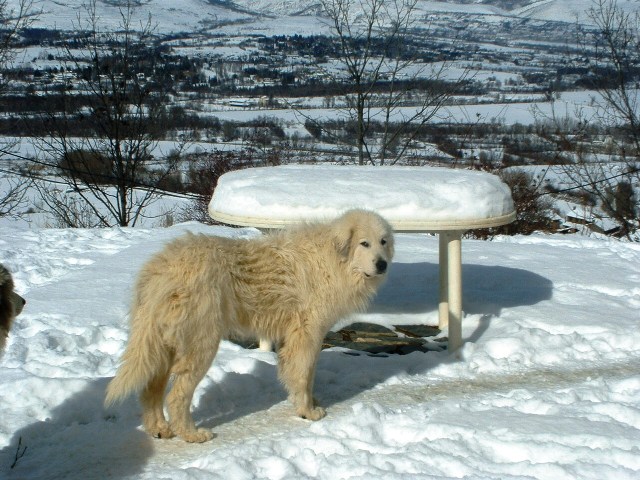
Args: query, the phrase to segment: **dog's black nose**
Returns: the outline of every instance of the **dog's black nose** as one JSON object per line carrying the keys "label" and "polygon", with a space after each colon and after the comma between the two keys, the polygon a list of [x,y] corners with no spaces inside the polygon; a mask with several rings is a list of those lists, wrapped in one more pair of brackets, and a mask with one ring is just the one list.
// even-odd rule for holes
{"label": "dog's black nose", "polygon": [[382,274],[386,272],[387,268],[387,261],[383,260],[384,259],[379,259],[376,263],[376,269],[378,274]]}

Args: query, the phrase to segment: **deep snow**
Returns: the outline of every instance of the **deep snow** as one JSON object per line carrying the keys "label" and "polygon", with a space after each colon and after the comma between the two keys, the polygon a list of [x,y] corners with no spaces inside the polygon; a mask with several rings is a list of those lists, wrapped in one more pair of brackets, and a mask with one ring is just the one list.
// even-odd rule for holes
{"label": "deep snow", "polygon": [[[327,418],[313,423],[294,417],[276,376],[274,355],[225,342],[196,394],[193,416],[201,425],[213,428],[218,437],[209,443],[197,445],[151,439],[140,430],[139,404],[133,398],[111,411],[102,410],[103,389],[114,372],[127,338],[127,309],[133,277],[143,261],[170,239],[188,230],[240,237],[258,235],[256,230],[184,224],[165,229],[106,229],[84,230],[28,229],[11,222],[0,226],[0,261],[13,271],[18,291],[29,301],[13,331],[0,366],[0,479],[194,478],[248,479],[253,478],[359,478],[632,479],[640,474],[640,244],[573,236],[502,237],[493,242],[463,241],[464,310],[463,335],[467,342],[457,356],[445,351],[383,357],[355,356],[337,348],[322,352],[316,380],[316,397],[329,409]],[[437,238],[424,235],[398,235],[397,256],[389,280],[368,312],[356,319],[384,324],[437,323]],[[27,449],[11,470],[20,442]]]}
{"label": "deep snow", "polygon": [[[364,205],[386,217],[393,225],[395,221],[435,225],[439,222],[471,222],[505,216],[515,211],[510,189],[498,176],[484,172],[458,169],[453,175],[450,168],[428,167],[366,166],[300,165],[295,164],[230,171],[219,178],[214,195],[209,205],[209,213],[216,219],[215,212],[262,221],[288,221],[321,220],[334,218],[347,209]],[[238,223],[260,227],[263,223]]]}

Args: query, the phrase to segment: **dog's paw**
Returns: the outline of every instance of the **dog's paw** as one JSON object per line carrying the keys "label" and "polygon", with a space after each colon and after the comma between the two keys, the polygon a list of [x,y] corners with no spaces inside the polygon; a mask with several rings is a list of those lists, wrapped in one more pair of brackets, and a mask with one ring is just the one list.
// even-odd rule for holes
{"label": "dog's paw", "polygon": [[194,431],[184,433],[178,435],[185,441],[191,443],[202,443],[210,440],[214,438],[214,434],[211,430],[202,428]]}
{"label": "dog's paw", "polygon": [[301,417],[309,420],[316,421],[326,416],[326,412],[324,408],[318,406],[298,413]]}
{"label": "dog's paw", "polygon": [[151,435],[155,438],[162,439],[170,439],[176,436],[175,435],[174,433],[168,425],[165,427],[157,430]]}
{"label": "dog's paw", "polygon": [[158,421],[153,415],[145,415],[143,422],[145,431],[150,435],[155,438],[160,439],[169,439],[175,437],[175,433],[174,432],[167,421],[163,419]]}

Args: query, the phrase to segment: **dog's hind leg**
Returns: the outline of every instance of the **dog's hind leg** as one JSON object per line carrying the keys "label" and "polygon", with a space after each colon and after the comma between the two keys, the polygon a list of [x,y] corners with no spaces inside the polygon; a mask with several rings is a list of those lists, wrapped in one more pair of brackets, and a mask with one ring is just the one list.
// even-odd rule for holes
{"label": "dog's hind leg", "polygon": [[312,394],[316,365],[321,346],[304,333],[296,332],[296,334],[288,336],[278,350],[279,362],[278,368],[280,378],[288,391],[290,400],[293,404],[297,415],[310,420],[319,420],[327,414],[322,407],[317,406]]}
{"label": "dog's hind leg", "polygon": [[209,429],[197,429],[190,412],[190,408],[194,393],[197,386],[208,370],[218,349],[220,337],[212,341],[206,342],[201,339],[195,340],[187,346],[188,350],[177,357],[172,370],[175,376],[171,389],[167,396],[167,404],[169,416],[170,428],[175,434],[187,442],[200,443],[212,439],[214,435]]}
{"label": "dog's hind leg", "polygon": [[143,408],[143,423],[146,431],[151,435],[157,438],[167,439],[175,436],[164,416],[163,406],[166,387],[170,376],[170,367],[173,360],[173,356],[171,356],[169,361],[147,384],[142,392],[140,397]]}

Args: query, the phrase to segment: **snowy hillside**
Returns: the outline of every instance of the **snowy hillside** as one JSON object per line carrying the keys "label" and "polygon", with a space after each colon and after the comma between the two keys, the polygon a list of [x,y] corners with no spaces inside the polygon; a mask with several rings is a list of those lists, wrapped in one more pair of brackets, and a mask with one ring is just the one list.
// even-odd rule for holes
{"label": "snowy hillside", "polygon": [[[591,0],[530,0],[526,6],[513,9],[508,7],[509,1],[461,1],[451,0],[447,1],[419,0],[418,9],[425,12],[443,12],[450,13],[454,12],[483,15],[500,15],[519,16],[527,18],[536,18],[548,20],[560,20],[575,21],[576,16],[582,17],[584,12],[592,5]],[[233,3],[248,11],[260,12],[265,14],[280,15],[291,15],[317,11],[321,2],[317,0],[236,0]]]}
{"label": "snowy hillside", "polygon": [[[264,16],[275,17],[284,16],[317,15],[319,11],[319,0],[237,0],[233,1],[197,0],[148,0],[141,2],[137,10],[138,20],[145,21],[150,13],[159,27],[159,33],[180,32],[191,32],[203,29],[214,29],[218,26],[230,23],[250,21]],[[533,1],[527,6],[510,10],[495,6],[495,2],[467,2],[420,0],[416,10],[422,14],[440,13],[449,14],[458,13],[472,15],[495,15],[568,22],[587,21],[585,13],[593,4],[591,0],[549,0]],[[64,29],[71,29],[77,27],[77,13],[83,13],[85,0],[69,0],[62,2],[51,0],[34,1],[34,9],[41,12],[33,26]],[[115,25],[119,20],[117,2],[112,1],[98,0],[98,15],[106,22],[112,21]],[[636,2],[619,2],[621,8],[631,11],[639,9]],[[18,0],[8,0],[9,5],[15,5]]]}
{"label": "snowy hillside", "polygon": [[[587,11],[594,5],[593,0],[541,0],[532,2],[528,6],[522,7],[512,12],[519,17],[536,19],[550,21],[562,21],[571,22],[588,23]],[[619,2],[623,8],[629,8],[631,2]],[[633,7],[637,10],[638,6],[637,4]]]}
{"label": "snowy hillside", "polygon": [[[474,0],[449,0],[445,1],[425,0],[419,0],[417,6],[419,11],[426,13],[431,12],[451,13],[455,12],[467,14],[484,15],[500,15],[563,22],[587,21],[585,12],[594,5],[593,0],[531,0],[527,2],[492,1]],[[293,15],[318,12],[319,0],[235,0],[233,3],[248,11],[260,12],[265,14],[278,15]],[[621,9],[631,11],[638,10],[638,2],[630,1],[623,1],[619,2]],[[528,5],[515,8],[509,8],[511,3],[521,5],[525,3]]]}
{"label": "snowy hillside", "polygon": [[248,11],[258,12],[269,15],[292,15],[315,14],[320,10],[321,6],[319,0],[235,0],[232,3]]}
{"label": "snowy hillside", "polygon": [[[574,236],[542,236],[500,238],[495,242],[463,241],[464,335],[466,344],[457,356],[438,349],[439,342],[429,340],[434,352],[376,357],[336,348],[322,352],[316,379],[316,396],[328,409],[328,417],[314,424],[294,417],[276,376],[274,354],[245,349],[226,341],[196,393],[194,411],[196,422],[215,431],[217,438],[200,446],[152,439],[140,430],[140,406],[133,397],[116,409],[103,411],[104,387],[114,372],[127,338],[127,310],[133,279],[142,262],[169,240],[189,230],[233,237],[256,236],[255,230],[212,227],[191,223],[164,229],[27,229],[11,223],[0,227],[0,261],[13,270],[18,290],[29,302],[16,323],[0,366],[0,479],[148,479],[364,479],[451,478],[488,479],[636,479],[640,474],[640,245]],[[368,313],[356,319],[390,325],[401,323],[435,323],[437,314],[437,238],[423,235],[398,235],[396,260],[388,281]]]}
{"label": "snowy hillside", "polygon": [[[149,0],[140,2],[139,7],[135,9],[134,25],[141,22],[145,24],[150,13],[154,22],[157,26],[157,33],[165,33],[186,31],[191,32],[223,23],[241,21],[251,18],[251,15],[204,0],[181,0],[177,2],[173,0]],[[86,17],[86,0],[69,0],[62,2],[51,0],[36,0],[34,4],[34,11],[39,12],[32,26],[37,27],[55,28],[63,30],[76,29],[78,25],[78,15]],[[111,23],[117,27],[121,21],[119,11],[118,2],[97,0],[97,14],[101,21],[101,25],[106,27]],[[9,5],[17,3],[17,0],[8,0]]]}

